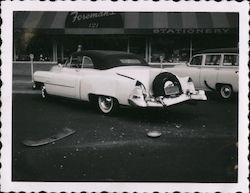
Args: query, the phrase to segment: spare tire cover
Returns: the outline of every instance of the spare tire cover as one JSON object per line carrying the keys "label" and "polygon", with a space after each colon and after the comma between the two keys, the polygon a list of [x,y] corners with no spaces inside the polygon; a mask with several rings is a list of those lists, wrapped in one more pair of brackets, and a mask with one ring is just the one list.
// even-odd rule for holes
{"label": "spare tire cover", "polygon": [[168,81],[172,81],[174,85],[179,87],[180,92],[179,94],[183,93],[182,92],[181,86],[179,81],[177,77],[173,74],[168,72],[165,72],[158,74],[155,78],[153,82],[153,88],[152,86],[154,96],[156,97],[161,96],[165,96],[165,93],[164,86],[167,80]]}

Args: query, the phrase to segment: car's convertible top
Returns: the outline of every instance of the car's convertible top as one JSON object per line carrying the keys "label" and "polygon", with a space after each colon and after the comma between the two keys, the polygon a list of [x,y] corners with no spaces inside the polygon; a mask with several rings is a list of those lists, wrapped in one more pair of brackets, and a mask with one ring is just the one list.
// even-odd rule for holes
{"label": "car's convertible top", "polygon": [[116,67],[123,66],[148,66],[148,65],[145,60],[138,56],[134,54],[125,52],[115,51],[92,50],[87,50],[87,51],[74,52],[72,55],[72,57],[82,56],[86,56],[90,57],[94,65],[94,67],[95,69],[104,70]]}

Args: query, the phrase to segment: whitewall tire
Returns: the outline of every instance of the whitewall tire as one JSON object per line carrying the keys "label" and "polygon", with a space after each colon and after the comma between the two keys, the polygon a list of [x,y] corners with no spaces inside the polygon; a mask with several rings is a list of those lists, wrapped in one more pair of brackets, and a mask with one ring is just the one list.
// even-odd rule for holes
{"label": "whitewall tire", "polygon": [[230,85],[221,85],[220,90],[220,96],[225,99],[228,99],[232,97],[233,91],[232,86]]}
{"label": "whitewall tire", "polygon": [[99,110],[103,113],[106,114],[111,114],[117,110],[119,105],[117,101],[117,100],[112,97],[106,96],[98,96],[98,100],[97,101]]}
{"label": "whitewall tire", "polygon": [[44,85],[42,85],[41,88],[41,95],[42,99],[44,99],[48,98],[48,95],[46,89]]}

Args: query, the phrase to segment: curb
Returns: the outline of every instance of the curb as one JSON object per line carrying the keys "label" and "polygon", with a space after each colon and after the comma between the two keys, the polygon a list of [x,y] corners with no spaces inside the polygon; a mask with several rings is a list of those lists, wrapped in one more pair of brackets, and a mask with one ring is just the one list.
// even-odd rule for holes
{"label": "curb", "polygon": [[37,94],[36,95],[40,94],[40,91],[26,90],[14,90],[13,89],[12,94],[35,94],[33,95]]}
{"label": "curb", "polygon": [[15,80],[11,83],[16,84],[33,84],[33,82],[32,81],[22,80]]}
{"label": "curb", "polygon": [[12,85],[13,90],[12,88],[12,94],[40,94],[40,91],[38,90],[33,90],[32,87],[33,82],[30,80],[13,80]]}

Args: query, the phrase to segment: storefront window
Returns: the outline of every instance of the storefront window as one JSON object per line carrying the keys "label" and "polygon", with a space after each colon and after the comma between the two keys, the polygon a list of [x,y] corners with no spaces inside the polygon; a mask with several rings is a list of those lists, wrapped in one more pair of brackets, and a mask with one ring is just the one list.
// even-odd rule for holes
{"label": "storefront window", "polygon": [[222,34],[197,34],[192,36],[192,40],[193,50],[194,53],[198,52],[201,50],[207,49],[222,48],[230,48],[237,47],[238,45],[238,35],[236,34],[226,34],[228,35]]}
{"label": "storefront window", "polygon": [[34,53],[34,61],[52,61],[53,59],[52,43],[51,38],[45,35],[41,35],[37,34],[34,32],[18,32],[20,33],[15,33],[15,47],[14,45],[15,51],[15,56],[13,56],[16,61],[29,61],[30,59],[29,55]]}
{"label": "storefront window", "polygon": [[142,58],[146,58],[145,51],[146,53],[146,38],[136,37],[130,37],[129,40],[129,52],[136,54],[142,57]]}
{"label": "storefront window", "polygon": [[164,36],[162,37],[152,37],[150,41],[151,41],[151,49],[150,62],[155,63],[165,62],[166,63],[181,62],[185,62],[189,60],[190,46],[190,38],[186,37],[185,38],[178,36],[170,36],[166,37]]}
{"label": "storefront window", "polygon": [[78,46],[81,45],[82,46],[82,50],[110,50],[123,51],[127,51],[127,42],[128,42],[126,37],[116,36],[110,35],[104,36],[96,35],[92,36],[88,35],[90,36],[65,36],[63,39],[64,58],[66,58],[71,54],[76,51],[77,51]]}

